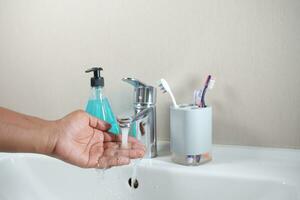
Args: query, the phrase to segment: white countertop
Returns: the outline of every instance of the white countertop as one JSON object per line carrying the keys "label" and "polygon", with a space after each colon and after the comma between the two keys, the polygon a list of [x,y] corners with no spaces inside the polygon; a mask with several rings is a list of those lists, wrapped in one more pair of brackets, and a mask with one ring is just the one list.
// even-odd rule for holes
{"label": "white countertop", "polygon": [[256,179],[265,179],[272,180],[286,184],[298,185],[300,190],[300,150],[295,149],[273,148],[231,145],[213,145],[212,157],[212,161],[198,166],[184,166],[172,162],[169,147],[169,142],[165,141],[160,141],[158,147],[158,157],[153,159],[159,162],[151,162],[152,159],[145,159],[146,167],[150,162],[152,167],[163,167],[181,170],[187,170],[191,173],[204,173],[208,175],[226,176],[251,178]]}

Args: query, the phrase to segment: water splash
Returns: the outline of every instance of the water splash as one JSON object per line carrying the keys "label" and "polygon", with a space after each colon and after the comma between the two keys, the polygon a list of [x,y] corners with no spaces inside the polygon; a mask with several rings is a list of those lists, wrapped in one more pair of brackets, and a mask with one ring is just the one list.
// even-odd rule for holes
{"label": "water splash", "polygon": [[[124,200],[122,193],[117,191],[113,190],[114,187],[112,186],[115,184],[112,180],[110,176],[105,175],[108,169],[96,169],[97,176],[98,176],[97,180],[98,184],[97,184],[93,199],[96,200],[105,199],[109,199]],[[99,185],[101,193],[97,193],[99,190]]]}

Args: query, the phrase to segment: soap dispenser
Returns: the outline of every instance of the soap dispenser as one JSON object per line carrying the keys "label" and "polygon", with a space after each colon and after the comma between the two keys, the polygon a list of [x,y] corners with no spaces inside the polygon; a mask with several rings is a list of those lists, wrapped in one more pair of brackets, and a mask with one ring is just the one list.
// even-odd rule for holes
{"label": "soap dispenser", "polygon": [[92,77],[91,78],[91,92],[86,108],[86,112],[93,116],[98,118],[111,124],[111,127],[109,131],[110,132],[114,134],[118,134],[120,133],[120,129],[115,116],[112,110],[108,99],[104,94],[104,78],[100,76],[102,75],[100,73],[103,69],[99,67],[95,67],[85,71],[86,73],[93,72],[94,76]]}

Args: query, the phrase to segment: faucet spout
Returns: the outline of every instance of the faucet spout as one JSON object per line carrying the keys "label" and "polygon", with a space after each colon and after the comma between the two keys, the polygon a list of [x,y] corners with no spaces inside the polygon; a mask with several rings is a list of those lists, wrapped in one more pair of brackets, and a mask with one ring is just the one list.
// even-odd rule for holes
{"label": "faucet spout", "polygon": [[153,87],[133,78],[123,78],[122,80],[134,86],[134,100],[133,104],[134,110],[134,115],[128,119],[130,119],[131,126],[130,130],[135,132],[136,137],[144,143],[147,149],[145,157],[152,158],[157,156],[157,147],[156,124],[156,88]]}
{"label": "faucet spout", "polygon": [[152,124],[154,123],[155,113],[155,109],[153,108],[147,108],[142,110],[136,114],[128,118],[126,118],[118,119],[119,124],[122,129],[127,128],[131,131],[134,131],[137,139],[141,141],[146,147],[147,149],[145,155],[146,158],[152,158],[157,156],[157,143],[156,134],[155,135],[152,133],[156,133],[156,129],[156,125]]}

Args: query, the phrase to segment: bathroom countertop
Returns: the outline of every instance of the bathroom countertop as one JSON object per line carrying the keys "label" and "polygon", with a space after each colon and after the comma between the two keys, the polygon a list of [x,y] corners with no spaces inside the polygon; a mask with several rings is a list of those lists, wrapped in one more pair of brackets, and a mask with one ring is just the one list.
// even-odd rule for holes
{"label": "bathroom countertop", "polygon": [[[296,185],[300,188],[300,150],[295,149],[273,148],[227,145],[213,145],[212,154],[212,161],[203,164],[198,166],[187,166],[176,164],[171,160],[170,143],[166,141],[160,141],[158,144],[158,155],[156,158],[148,159],[142,159],[141,165],[145,167],[158,168],[164,170],[184,171],[186,173],[190,173],[203,174],[213,176],[236,177],[241,177],[251,179],[265,179],[277,181],[283,184],[288,183]],[[11,160],[22,157],[27,158],[31,157],[34,158],[38,158],[49,159],[48,156],[38,154],[22,153],[0,153],[0,161],[3,161],[7,159]]]}
{"label": "bathroom countertop", "polygon": [[[143,199],[147,200],[156,199],[167,199],[180,200],[184,199],[199,200],[199,193],[203,199],[212,200],[220,199],[229,200],[283,200],[300,200],[300,150],[226,145],[213,145],[212,154],[212,161],[198,166],[184,166],[172,162],[169,142],[158,142],[158,157],[151,159],[142,159],[140,163],[133,161],[129,166],[115,167],[106,170],[84,169],[66,163],[54,158],[39,154],[17,153],[0,153],[0,199],[26,199],[37,200],[41,199],[50,200],[55,199],[59,200],[66,199],[78,200],[85,199],[105,199],[109,200],[122,199]],[[137,177],[139,185],[137,189],[133,191],[128,182],[134,173]],[[115,190],[109,190],[113,184]]]}
{"label": "bathroom countertop", "polygon": [[[272,148],[231,145],[213,145],[212,156],[212,161],[198,166],[185,166],[174,163],[171,159],[170,146],[169,142],[165,141],[160,141],[158,145],[158,157],[151,159],[144,159],[145,166],[149,166],[149,164],[153,167],[163,167],[168,169],[189,171],[191,173],[198,173],[216,176],[221,176],[242,177],[252,179],[263,179],[274,180],[283,184],[289,183],[298,186],[300,190],[300,150],[296,149]],[[151,160],[155,160],[159,162],[151,162]]]}

